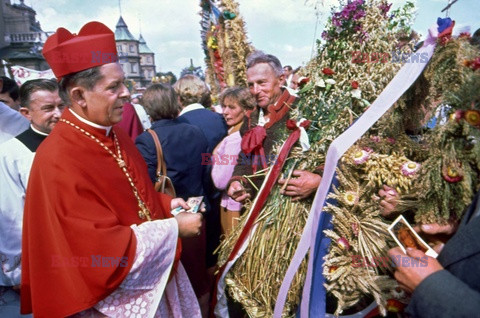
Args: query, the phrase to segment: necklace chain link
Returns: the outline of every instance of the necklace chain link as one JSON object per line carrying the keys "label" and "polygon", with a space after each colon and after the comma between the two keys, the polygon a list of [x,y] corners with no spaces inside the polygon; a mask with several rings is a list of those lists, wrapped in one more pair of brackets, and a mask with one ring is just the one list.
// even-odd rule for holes
{"label": "necklace chain link", "polygon": [[61,118],[60,120],[78,130],[95,142],[100,146],[106,150],[115,160],[125,175],[132,189],[133,194],[137,200],[139,209],[138,214],[140,219],[145,219],[151,221],[151,217],[150,212],[142,200],[134,183],[131,176],[126,167],[125,161],[123,159],[117,137],[114,131],[112,131],[114,139],[114,143],[117,153],[112,152],[105,144],[93,135],[87,131],[75,124],[65,119]]}

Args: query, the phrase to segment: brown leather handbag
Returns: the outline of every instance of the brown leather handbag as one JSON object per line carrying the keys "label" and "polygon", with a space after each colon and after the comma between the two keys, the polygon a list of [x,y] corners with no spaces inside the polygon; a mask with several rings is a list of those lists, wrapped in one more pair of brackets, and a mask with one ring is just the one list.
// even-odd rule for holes
{"label": "brown leather handbag", "polygon": [[147,131],[152,135],[156,148],[157,156],[157,160],[156,181],[154,187],[157,192],[161,192],[169,195],[176,198],[176,193],[173,184],[171,180],[167,175],[167,170],[165,162],[163,156],[163,151],[158,137],[154,130],[148,129]]}

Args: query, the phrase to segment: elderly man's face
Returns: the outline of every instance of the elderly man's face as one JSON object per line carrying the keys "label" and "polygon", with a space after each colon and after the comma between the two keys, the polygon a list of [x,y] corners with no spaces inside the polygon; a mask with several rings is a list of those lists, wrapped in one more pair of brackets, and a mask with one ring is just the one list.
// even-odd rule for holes
{"label": "elderly man's face", "polygon": [[30,97],[30,102],[28,107],[21,107],[20,111],[31,123],[34,128],[44,133],[49,134],[60,118],[65,106],[64,105],[57,91],[52,92],[47,90],[39,90],[32,93]]}
{"label": "elderly man's face", "polygon": [[277,76],[271,66],[267,63],[260,63],[250,67],[247,71],[247,82],[251,93],[255,98],[258,106],[265,109],[270,105],[276,102],[276,101],[282,94],[281,86],[284,76]]}
{"label": "elderly man's face", "polygon": [[103,78],[96,83],[92,90],[85,90],[85,98],[87,109],[85,112],[87,119],[97,124],[105,126],[111,126],[121,121],[123,112],[123,105],[128,99],[130,94],[124,83],[125,78],[124,73],[121,67],[118,63],[108,63],[110,64],[105,64],[100,67],[100,73],[102,74]]}

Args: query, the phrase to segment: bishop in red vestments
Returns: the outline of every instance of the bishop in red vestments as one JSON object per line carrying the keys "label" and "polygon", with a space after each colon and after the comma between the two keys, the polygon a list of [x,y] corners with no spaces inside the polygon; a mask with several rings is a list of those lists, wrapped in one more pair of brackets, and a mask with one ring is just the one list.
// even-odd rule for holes
{"label": "bishop in red vestments", "polygon": [[62,317],[80,314],[94,316],[127,317],[131,316],[152,317],[159,315],[163,317],[201,317],[198,304],[182,265],[178,261],[181,249],[177,239],[200,234],[201,214],[181,213],[174,218],[170,213],[170,209],[180,206],[188,207],[182,199],[174,199],[154,191],[143,159],[127,134],[115,125],[122,119],[123,105],[130,95],[123,82],[124,74],[116,59],[116,47],[113,32],[99,22],[91,22],[84,26],[77,36],[61,28],[46,41],[43,53],[60,82],[61,92],[68,97],[70,105],[51,134],[38,149],[31,171],[26,198],[23,229],[21,303],[23,313],[33,313],[35,317]]}

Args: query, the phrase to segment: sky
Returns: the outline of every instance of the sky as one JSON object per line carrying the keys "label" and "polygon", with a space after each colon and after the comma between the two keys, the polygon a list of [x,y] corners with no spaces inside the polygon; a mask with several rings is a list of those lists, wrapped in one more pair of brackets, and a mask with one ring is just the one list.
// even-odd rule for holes
{"label": "sky", "polygon": [[[76,34],[85,23],[95,20],[102,22],[113,30],[120,16],[119,1],[121,4],[121,13],[131,33],[138,38],[140,31],[155,56],[157,72],[165,72],[172,71],[177,77],[182,69],[189,66],[192,58],[194,66],[205,67],[200,35],[200,0],[26,0],[25,3],[37,11],[37,18],[44,31],[54,31],[59,27],[64,27]],[[277,56],[284,65],[300,66],[306,64],[311,58],[315,40],[320,37],[332,5],[338,4],[338,0],[237,0],[240,12],[246,23],[247,38],[255,48]],[[480,0],[460,0],[451,7],[449,16],[456,21],[456,32],[470,25],[471,34],[480,27]],[[449,0],[416,0],[417,14],[414,29],[424,36],[427,32],[428,28],[436,23],[437,17],[446,17],[441,11],[447,4]],[[393,9],[405,1],[393,0]],[[317,17],[315,4],[320,9]],[[19,0],[11,0],[12,3],[19,3]]]}

